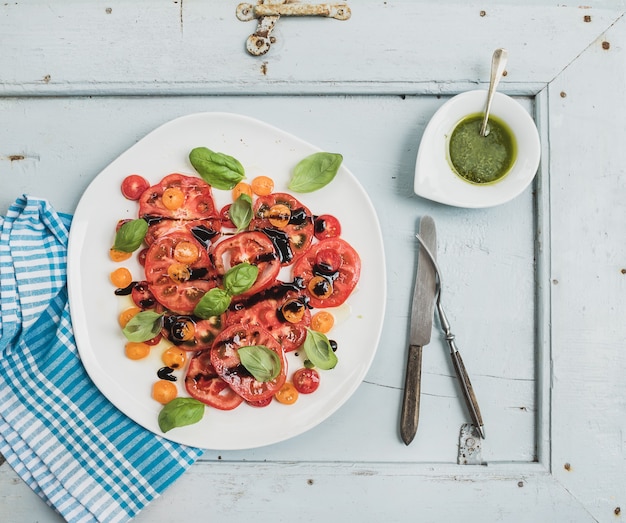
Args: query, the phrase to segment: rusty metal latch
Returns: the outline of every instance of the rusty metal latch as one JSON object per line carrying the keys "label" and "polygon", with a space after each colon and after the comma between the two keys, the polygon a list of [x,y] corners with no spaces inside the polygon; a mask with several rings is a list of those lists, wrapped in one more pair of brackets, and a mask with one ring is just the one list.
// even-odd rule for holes
{"label": "rusty metal latch", "polygon": [[288,0],[259,0],[258,4],[242,3],[237,6],[236,14],[238,19],[242,21],[249,21],[258,19],[257,31],[249,37],[246,43],[246,47],[249,53],[255,56],[259,56],[268,52],[271,44],[276,40],[271,34],[276,23],[281,16],[320,16],[343,20],[350,19],[351,11],[347,4],[317,4],[293,3]]}
{"label": "rusty metal latch", "polygon": [[461,465],[486,465],[482,458],[481,453],[482,441],[480,433],[475,425],[466,423],[461,426],[459,437],[459,446],[458,450],[457,463]]}

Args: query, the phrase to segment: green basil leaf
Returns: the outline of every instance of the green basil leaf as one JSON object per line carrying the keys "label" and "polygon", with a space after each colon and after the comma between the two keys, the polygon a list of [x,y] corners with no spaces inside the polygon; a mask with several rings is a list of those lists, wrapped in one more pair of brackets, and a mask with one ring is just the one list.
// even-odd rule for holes
{"label": "green basil leaf", "polygon": [[166,404],[159,413],[158,420],[159,427],[164,433],[174,428],[193,424],[198,422],[203,418],[205,407],[204,403],[192,398],[182,397],[174,399]]}
{"label": "green basil leaf", "polygon": [[149,340],[158,335],[162,327],[162,320],[163,314],[159,314],[153,311],[141,311],[133,317],[126,325],[123,329],[123,333],[129,341],[136,342],[141,342]]}
{"label": "green basil leaf", "polygon": [[250,289],[255,282],[257,278],[259,270],[258,267],[247,262],[244,262],[232,267],[228,270],[224,276],[224,289],[229,295],[233,296],[241,294]]}
{"label": "green basil leaf", "polygon": [[255,346],[244,346],[239,348],[237,352],[242,364],[252,375],[258,382],[267,382],[273,380],[280,374],[281,368],[281,361],[279,357],[274,351],[263,345],[257,345]]}
{"label": "green basil leaf", "polygon": [[207,319],[213,316],[217,316],[225,312],[229,307],[231,300],[231,295],[224,290],[216,287],[206,292],[196,305],[194,309],[194,314],[202,319]]}
{"label": "green basil leaf", "polygon": [[237,228],[237,232],[241,231],[247,228],[253,216],[252,199],[246,194],[241,194],[229,208],[229,218]]}
{"label": "green basil leaf", "polygon": [[337,364],[338,361],[336,356],[332,349],[329,341],[325,334],[309,329],[307,329],[307,336],[303,345],[308,360],[309,360],[317,367],[324,370],[328,370],[334,368]]}
{"label": "green basil leaf", "polygon": [[136,219],[127,222],[122,225],[117,232],[114,243],[113,248],[120,251],[127,252],[133,252],[141,245],[148,229],[148,225],[146,221],[142,219]]}
{"label": "green basil leaf", "polygon": [[190,162],[204,180],[210,185],[218,189],[229,190],[233,188],[238,182],[245,178],[245,171],[241,163],[231,156],[221,153],[212,151],[205,147],[193,148],[189,155]]}
{"label": "green basil leaf", "polygon": [[294,192],[303,193],[313,192],[329,184],[334,178],[343,160],[343,155],[335,153],[319,152],[311,155],[305,158],[298,163],[294,169],[288,188]]}

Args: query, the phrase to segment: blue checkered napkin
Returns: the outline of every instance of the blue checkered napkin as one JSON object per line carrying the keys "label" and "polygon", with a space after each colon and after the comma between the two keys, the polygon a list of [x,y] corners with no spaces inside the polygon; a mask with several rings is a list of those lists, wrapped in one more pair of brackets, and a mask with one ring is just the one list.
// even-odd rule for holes
{"label": "blue checkered napkin", "polygon": [[33,490],[69,522],[123,522],[129,520],[170,485],[202,454],[201,450],[172,443],[143,429],[117,410],[93,385],[80,362],[73,335],[68,304],[66,281],[66,256],[70,216],[57,214],[45,200],[25,197],[18,199],[0,221],[0,451],[7,461]]}

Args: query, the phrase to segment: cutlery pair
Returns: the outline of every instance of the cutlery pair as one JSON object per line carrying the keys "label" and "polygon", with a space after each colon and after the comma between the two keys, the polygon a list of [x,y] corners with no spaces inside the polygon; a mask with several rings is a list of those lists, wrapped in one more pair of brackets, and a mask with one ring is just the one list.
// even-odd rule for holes
{"label": "cutlery pair", "polygon": [[448,344],[455,371],[473,424],[481,439],[485,437],[483,421],[472,385],[455,342],[455,338],[441,302],[442,285],[441,272],[436,261],[436,230],[434,220],[426,215],[420,221],[419,232],[416,236],[420,244],[418,255],[416,279],[412,304],[408,355],[400,430],[402,439],[406,445],[410,444],[416,434],[419,418],[422,357],[423,347],[430,342],[435,306],[437,309],[440,325]]}

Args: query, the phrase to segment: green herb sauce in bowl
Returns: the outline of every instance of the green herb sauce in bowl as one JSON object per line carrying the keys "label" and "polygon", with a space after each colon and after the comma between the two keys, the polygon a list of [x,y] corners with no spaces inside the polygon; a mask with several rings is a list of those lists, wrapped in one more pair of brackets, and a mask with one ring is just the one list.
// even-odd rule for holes
{"label": "green herb sauce in bowl", "polygon": [[450,137],[448,148],[449,158],[455,173],[468,182],[476,184],[490,184],[501,180],[511,169],[515,161],[517,153],[517,144],[513,133],[507,125],[500,119],[491,115],[488,120],[489,132],[488,136],[481,136],[480,131],[484,115],[476,113],[463,118],[455,127]]}

